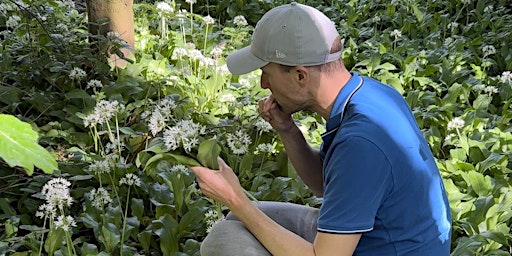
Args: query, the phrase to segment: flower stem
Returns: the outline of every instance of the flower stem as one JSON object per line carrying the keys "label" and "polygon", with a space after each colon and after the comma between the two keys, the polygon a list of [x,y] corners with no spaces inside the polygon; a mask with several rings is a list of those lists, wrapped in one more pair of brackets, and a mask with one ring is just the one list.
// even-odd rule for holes
{"label": "flower stem", "polygon": [[130,190],[131,186],[128,186],[128,189],[126,202],[124,214],[123,219],[123,225],[121,237],[120,251],[120,255],[122,256],[123,254],[123,247],[124,243],[126,226],[127,218],[128,207],[130,196]]}

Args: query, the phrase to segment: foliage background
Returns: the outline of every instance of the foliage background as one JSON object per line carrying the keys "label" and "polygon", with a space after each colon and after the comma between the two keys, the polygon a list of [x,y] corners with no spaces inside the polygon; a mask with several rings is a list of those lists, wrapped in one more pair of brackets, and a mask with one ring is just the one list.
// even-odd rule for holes
{"label": "foliage background", "polygon": [[[46,148],[58,162],[59,170],[49,174],[36,170],[31,176],[22,168],[9,165],[11,158],[32,159],[32,155],[0,156],[0,254],[13,255],[198,255],[199,244],[212,224],[226,214],[226,209],[203,197],[195,186],[194,177],[180,165],[196,161],[207,164],[219,153],[234,168],[248,194],[258,200],[275,200],[318,206],[321,202],[311,194],[295,174],[277,137],[261,123],[256,112],[256,100],[269,94],[259,88],[258,72],[242,76],[231,76],[225,69],[224,58],[232,50],[248,44],[255,23],[268,9],[286,2],[265,0],[243,1],[168,1],[168,10],[153,1],[135,1],[136,53],[133,63],[123,68],[113,68],[108,63],[106,53],[97,52],[87,39],[91,36],[115,49],[124,46],[114,36],[88,35],[86,17],[79,3],[54,0],[7,1],[0,3],[0,113],[11,115],[30,125],[39,135],[39,144]],[[510,255],[511,248],[512,193],[511,189],[512,115],[512,49],[512,9],[508,0],[468,0],[318,1],[298,1],[317,7],[333,19],[345,40],[343,57],[348,68],[390,84],[402,93],[411,107],[435,155],[448,191],[453,217],[452,255]],[[68,193],[73,202],[52,215],[40,218],[36,214],[47,198],[43,187],[56,176],[70,181]],[[311,143],[318,146],[324,123],[319,117],[298,113],[295,118]],[[62,226],[56,216],[71,216],[75,222]],[[108,198],[98,202],[97,192],[105,189]],[[188,140],[172,140],[177,133]],[[248,24],[234,18],[243,14]]]}

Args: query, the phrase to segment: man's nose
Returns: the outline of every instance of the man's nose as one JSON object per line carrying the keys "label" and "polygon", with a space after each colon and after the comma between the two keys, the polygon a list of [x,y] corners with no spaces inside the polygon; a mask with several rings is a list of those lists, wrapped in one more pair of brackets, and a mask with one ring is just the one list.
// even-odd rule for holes
{"label": "man's nose", "polygon": [[267,80],[262,76],[260,78],[260,84],[261,88],[265,89],[269,89],[270,86]]}

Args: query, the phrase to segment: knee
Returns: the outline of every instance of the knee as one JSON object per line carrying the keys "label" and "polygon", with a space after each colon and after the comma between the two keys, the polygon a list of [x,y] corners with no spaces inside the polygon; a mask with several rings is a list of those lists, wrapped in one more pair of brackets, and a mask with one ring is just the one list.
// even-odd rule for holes
{"label": "knee", "polygon": [[242,255],[259,256],[269,256],[271,255],[261,244],[245,227],[241,222],[233,220],[225,220],[218,223],[214,226],[201,244],[200,252],[202,256],[217,256],[221,255],[226,256],[238,256]]}

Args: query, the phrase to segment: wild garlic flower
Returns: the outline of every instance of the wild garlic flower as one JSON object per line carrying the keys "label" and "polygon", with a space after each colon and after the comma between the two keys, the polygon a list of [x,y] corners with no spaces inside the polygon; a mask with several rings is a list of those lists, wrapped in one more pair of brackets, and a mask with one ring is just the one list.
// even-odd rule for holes
{"label": "wild garlic flower", "polygon": [[493,5],[489,5],[484,8],[484,13],[492,13],[494,9],[494,6]]}
{"label": "wild garlic flower", "polygon": [[167,118],[163,116],[159,110],[154,110],[156,111],[153,111],[149,120],[149,124],[148,125],[149,129],[153,136],[157,135],[156,134],[164,129],[168,120]]}
{"label": "wild garlic flower", "polygon": [[169,98],[165,98],[157,105],[151,114],[148,125],[149,129],[154,136],[165,128],[167,122],[172,118],[172,114],[173,110],[178,106],[173,99]]}
{"label": "wild garlic flower", "polygon": [[15,10],[15,8],[9,3],[1,3],[0,6],[0,12],[6,12]]}
{"label": "wild garlic flower", "polygon": [[255,124],[255,126],[259,131],[264,132],[268,132],[272,130],[272,127],[268,122],[261,118],[258,118],[258,119]]}
{"label": "wild garlic flower", "polygon": [[46,183],[41,190],[41,195],[45,196],[46,204],[54,210],[59,210],[63,212],[64,206],[71,206],[73,200],[70,194],[69,187],[71,183],[65,179],[61,178],[54,178]]}
{"label": "wild garlic flower", "polygon": [[141,181],[139,177],[132,173],[128,173],[118,181],[120,185],[125,184],[129,186],[133,186],[133,185],[141,187]]}
{"label": "wild garlic flower", "polygon": [[156,5],[156,7],[159,12],[166,13],[170,13],[174,12],[174,10],[168,3],[164,2],[157,2]]}
{"label": "wild garlic flower", "polygon": [[9,17],[9,18],[6,22],[6,27],[9,28],[14,28],[18,25],[21,20],[21,18],[17,15],[13,15]]}
{"label": "wild garlic flower", "polygon": [[199,144],[198,136],[206,133],[206,129],[205,127],[195,123],[191,120],[180,120],[176,125],[165,130],[163,136],[164,143],[169,150],[175,150],[182,145],[184,149],[189,151],[193,148]]}
{"label": "wild garlic flower", "polygon": [[243,154],[247,153],[248,149],[249,144],[250,146],[251,140],[249,136],[249,135],[240,130],[235,132],[235,134],[229,133],[227,135],[227,142],[228,146],[234,154]]}
{"label": "wild garlic flower", "polygon": [[229,93],[225,94],[224,94],[220,97],[219,101],[223,103],[232,103],[236,102],[236,98],[233,94]]}
{"label": "wild garlic flower", "polygon": [[395,40],[403,36],[402,35],[402,34],[400,30],[396,29],[395,29],[389,34],[395,38]]}
{"label": "wild garlic flower", "polygon": [[215,24],[215,20],[209,15],[208,15],[204,17],[203,16],[203,21],[206,23],[204,24],[211,25]]}
{"label": "wild garlic flower", "polygon": [[93,188],[89,194],[89,198],[93,206],[100,209],[108,207],[112,201],[112,199],[110,195],[106,189],[102,188],[98,188],[97,190]]}
{"label": "wild garlic flower", "polygon": [[189,173],[189,169],[186,166],[179,164],[175,165],[170,169],[170,172],[176,172],[182,174],[187,174]]}
{"label": "wild garlic flower", "polygon": [[196,0],[185,0],[185,2],[190,4],[194,4],[198,1]]}
{"label": "wild garlic flower", "polygon": [[221,75],[227,75],[231,74],[226,64],[219,66],[216,67],[216,73],[220,74]]}
{"label": "wild garlic flower", "polygon": [[234,17],[233,21],[235,25],[240,27],[247,26],[248,24],[246,18],[242,15],[238,15]]}
{"label": "wild garlic flower", "polygon": [[456,22],[452,22],[448,24],[447,27],[449,29],[453,30],[459,27],[459,24]]}
{"label": "wild garlic flower", "polygon": [[465,123],[465,121],[459,117],[455,117],[455,118],[448,122],[447,128],[448,130],[461,129],[464,127]]}
{"label": "wild garlic flower", "polygon": [[172,54],[171,58],[176,59],[180,59],[186,56],[187,56],[187,50],[183,48],[175,48]]}
{"label": "wild garlic flower", "polygon": [[69,231],[70,227],[76,227],[76,223],[73,217],[69,216],[69,215],[67,216],[59,215],[54,223],[56,228],[61,228],[65,231]]}
{"label": "wild garlic flower", "polygon": [[38,211],[36,212],[35,216],[42,219],[47,218],[54,218],[57,214],[57,210],[54,206],[47,203],[46,203],[44,204],[43,204],[38,207]]}
{"label": "wild garlic flower", "polygon": [[94,79],[90,80],[87,84],[86,89],[91,89],[89,88],[97,89],[101,89],[103,86],[102,82],[98,80]]}
{"label": "wild garlic flower", "polygon": [[492,45],[487,45],[483,47],[482,50],[484,54],[484,58],[488,56],[492,55],[496,53],[496,50],[494,46]]}
{"label": "wild garlic flower", "polygon": [[74,69],[70,71],[69,76],[72,80],[75,80],[79,81],[86,77],[86,73],[83,69],[76,67]]}
{"label": "wild garlic flower", "polygon": [[273,145],[269,143],[262,143],[264,144],[260,144],[257,146],[257,150],[260,152],[265,153],[272,153],[273,149]]}
{"label": "wild garlic flower", "polygon": [[225,43],[221,43],[217,45],[210,51],[210,53],[211,57],[215,59],[216,59],[221,57],[226,45]]}
{"label": "wild garlic flower", "polygon": [[108,154],[118,154],[121,153],[117,151],[121,150],[122,151],[126,146],[126,144],[118,139],[117,138],[112,142],[108,142],[105,147],[105,153]]}
{"label": "wild garlic flower", "polygon": [[451,46],[451,45],[454,41],[452,37],[447,37],[444,41],[444,45],[448,47]]}
{"label": "wild garlic flower", "polygon": [[96,160],[91,163],[88,168],[88,171],[97,175],[105,173],[110,173],[111,171],[111,165],[109,159],[104,159],[102,160]]}
{"label": "wild garlic flower", "polygon": [[97,103],[94,109],[93,113],[85,117],[84,122],[84,126],[86,127],[90,126],[93,127],[99,124],[102,124],[108,121],[113,117],[126,108],[116,100],[112,101],[102,100]]}
{"label": "wild garlic flower", "polygon": [[508,84],[512,84],[512,72],[510,71],[504,71],[500,77],[500,79],[503,83]]}
{"label": "wild garlic flower", "polygon": [[221,216],[216,212],[212,210],[209,210],[209,211],[205,213],[206,226],[207,226],[206,232],[209,233],[215,224],[225,219],[225,218],[221,213]]}
{"label": "wild garlic flower", "polygon": [[488,93],[490,95],[497,93],[498,93],[498,88],[494,86],[488,86],[484,88],[484,92]]}
{"label": "wild garlic flower", "polygon": [[199,65],[202,67],[212,67],[217,65],[217,60],[215,59],[203,56],[199,60]]}
{"label": "wild garlic flower", "polygon": [[457,136],[455,135],[457,134],[452,133],[448,134],[445,138],[445,141],[449,141],[453,138]]}

